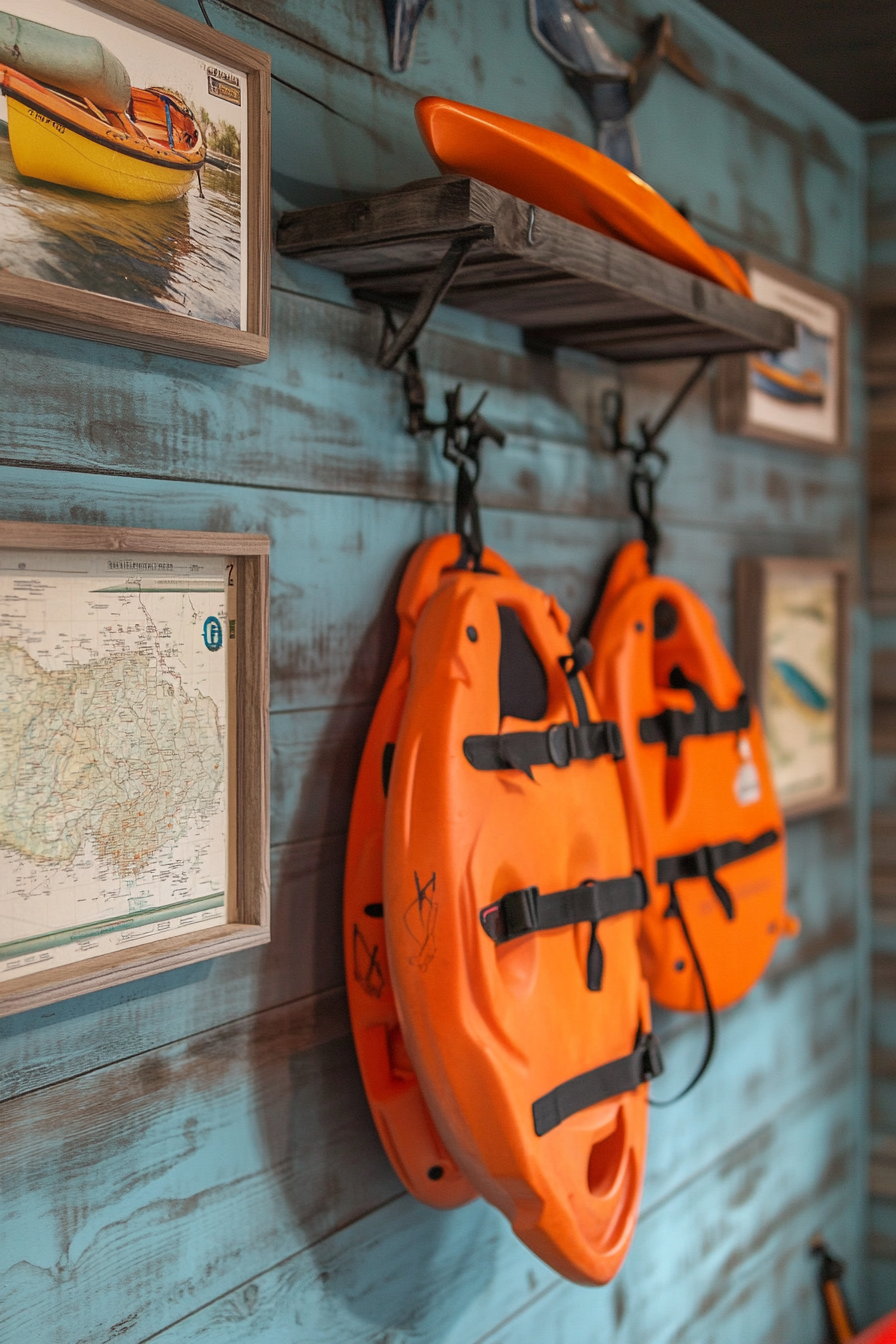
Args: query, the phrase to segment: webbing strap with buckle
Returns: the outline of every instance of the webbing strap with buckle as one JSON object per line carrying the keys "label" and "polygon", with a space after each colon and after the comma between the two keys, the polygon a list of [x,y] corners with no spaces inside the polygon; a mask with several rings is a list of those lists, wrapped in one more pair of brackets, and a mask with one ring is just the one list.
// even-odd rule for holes
{"label": "webbing strap with buckle", "polygon": [[480,911],[480,920],[485,933],[498,945],[530,933],[563,927],[583,922],[591,922],[592,933],[587,960],[587,984],[591,991],[601,990],[604,962],[603,950],[598,939],[597,926],[600,920],[616,915],[645,909],[649,898],[645,879],[639,871],[626,876],[584,883],[575,888],[541,895],[535,886],[509,892],[497,902]]}
{"label": "webbing strap with buckle", "polygon": [[739,860],[756,854],[776,844],[780,837],[777,830],[769,830],[750,841],[733,840],[716,845],[704,846],[694,851],[658,859],[656,867],[656,881],[661,884],[672,884],[678,880],[704,876],[709,880],[729,920],[734,918],[734,909],[730,894],[716,875],[716,870]]}
{"label": "webbing strap with buckle", "polygon": [[687,690],[694,698],[695,706],[692,712],[669,708],[654,717],[641,719],[639,725],[640,740],[646,744],[665,742],[669,756],[678,757],[683,739],[689,736],[709,736],[744,730],[750,727],[751,713],[748,696],[743,692],[732,709],[724,710],[717,707],[703,687],[687,678],[679,666],[672,669],[669,680],[673,688]]}
{"label": "webbing strap with buckle", "polygon": [[564,1082],[534,1102],[532,1108],[535,1133],[540,1137],[549,1132],[571,1116],[598,1103],[633,1090],[663,1073],[663,1063],[658,1041],[651,1033],[643,1034],[639,1028],[635,1048],[630,1055],[616,1059]]}
{"label": "webbing strap with buckle", "polygon": [[624,749],[620,729],[614,721],[587,722],[579,725],[568,722],[553,725],[545,731],[524,731],[512,733],[468,736],[463,743],[464,756],[474,768],[481,771],[519,769],[532,778],[531,766],[551,764],[564,769],[574,760],[592,760],[604,755],[611,755],[616,761],[624,758]]}

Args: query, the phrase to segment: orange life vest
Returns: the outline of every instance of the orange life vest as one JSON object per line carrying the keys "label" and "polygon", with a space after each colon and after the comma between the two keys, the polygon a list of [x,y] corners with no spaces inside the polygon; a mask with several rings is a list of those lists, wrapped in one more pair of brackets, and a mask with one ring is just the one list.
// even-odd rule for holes
{"label": "orange life vest", "polygon": [[[443,534],[423,542],[414,552],[406,567],[396,603],[399,631],[394,657],[369,729],[355,787],[348,837],[344,886],[343,922],[347,993],[357,1057],[372,1116],[392,1165],[410,1193],[426,1204],[440,1208],[458,1207],[477,1196],[442,1143],[425,1101],[404,1044],[393,995],[384,938],[382,877],[384,825],[391,764],[409,686],[411,644],[419,614],[444,575],[460,561],[462,539],[456,534]],[[482,559],[487,568],[513,576],[516,572],[498,556],[487,549]]]}
{"label": "orange life vest", "polygon": [[590,635],[595,655],[588,672],[599,704],[620,726],[626,750],[621,769],[635,863],[645,873],[651,898],[641,926],[642,965],[655,1001],[674,1010],[700,1010],[707,1005],[702,976],[712,1007],[722,1008],[742,998],[762,974],[780,937],[797,933],[800,923],[786,911],[785,831],[771,776],[760,716],[748,703],[741,679],[722,644],[712,614],[692,590],[673,578],[650,574],[644,542],[626,544],[614,561]]}
{"label": "orange life vest", "polygon": [[383,899],[389,967],[403,1038],[440,1136],[471,1183],[510,1219],[518,1237],[559,1272],[580,1283],[605,1283],[620,1265],[634,1231],[644,1170],[647,1130],[647,1080],[662,1069],[650,1030],[648,990],[639,965],[637,936],[646,890],[632,863],[617,764],[621,744],[615,724],[602,722],[568,637],[569,620],[553,599],[509,573],[460,570],[445,575],[419,615],[411,649],[410,681],[391,768],[386,808]]}

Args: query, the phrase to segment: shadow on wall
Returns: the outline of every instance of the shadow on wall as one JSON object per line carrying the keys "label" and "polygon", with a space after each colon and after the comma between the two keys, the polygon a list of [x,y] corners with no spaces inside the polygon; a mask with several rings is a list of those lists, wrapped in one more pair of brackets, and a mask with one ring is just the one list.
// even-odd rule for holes
{"label": "shadow on wall", "polygon": [[[284,1292],[295,1305],[287,1310],[310,1336],[318,1325],[325,1336],[352,1331],[351,1322],[367,1321],[376,1336],[419,1332],[421,1312],[427,1314],[425,1337],[435,1341],[450,1333],[469,1302],[493,1279],[500,1222],[481,1201],[451,1215],[429,1210],[405,1194],[381,1146],[367,1106],[343,1007],[317,1009],[309,995],[330,989],[335,965],[341,966],[342,873],[345,830],[361,749],[372,709],[366,710],[361,733],[356,718],[332,710],[313,754],[307,762],[287,845],[298,853],[321,845],[308,832],[329,837],[333,852],[321,869],[313,861],[283,864],[272,893],[272,937],[260,971],[264,978],[288,946],[297,950],[293,987],[300,1006],[307,1004],[313,1023],[278,1046],[271,1042],[263,1013],[253,1049],[258,1123],[270,1171],[275,1172],[284,1214],[294,1230],[295,1253],[292,1259],[240,1293],[240,1307],[258,1323],[273,1309],[282,1322]],[[395,601],[408,556],[404,555],[376,614],[359,639],[357,653],[340,692],[369,680],[371,642],[381,653],[376,686],[383,683],[397,635]],[[459,1301],[453,1287],[463,1279],[465,1292]],[[473,1243],[478,1251],[472,1274],[469,1259]]]}

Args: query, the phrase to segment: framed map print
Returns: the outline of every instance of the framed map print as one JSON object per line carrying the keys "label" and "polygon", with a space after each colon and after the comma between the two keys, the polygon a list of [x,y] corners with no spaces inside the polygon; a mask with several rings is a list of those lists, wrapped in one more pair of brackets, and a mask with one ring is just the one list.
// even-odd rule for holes
{"label": "framed map print", "polygon": [[850,304],[843,295],[763,258],[749,254],[742,258],[757,303],[783,312],[795,321],[796,344],[779,353],[763,352],[720,359],[714,387],[714,398],[717,427],[724,431],[827,453],[845,452],[849,447],[847,370]]}
{"label": "framed map print", "polygon": [[269,349],[270,179],[270,56],[209,27],[197,5],[195,20],[151,0],[5,0],[0,15],[0,319],[102,341],[229,365],[265,360]]}
{"label": "framed map print", "polygon": [[782,810],[789,817],[820,811],[843,803],[848,796],[848,578],[848,566],[844,561],[782,558],[748,558],[737,562],[737,658],[748,692],[762,713],[773,776]]}
{"label": "framed map print", "polygon": [[147,531],[0,522],[0,1015],[269,940],[268,813],[268,538],[254,535]]}

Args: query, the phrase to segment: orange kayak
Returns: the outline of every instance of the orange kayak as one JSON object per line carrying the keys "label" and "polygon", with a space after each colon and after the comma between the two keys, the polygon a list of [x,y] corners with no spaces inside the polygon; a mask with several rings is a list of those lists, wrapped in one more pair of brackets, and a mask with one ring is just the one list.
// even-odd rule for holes
{"label": "orange kayak", "polygon": [[443,172],[469,175],[571,221],[620,240],[751,299],[750,283],[736,260],[727,253],[708,244],[676,209],[640,178],[596,150],[548,129],[435,96],[418,101],[415,111],[418,127],[429,153]]}

